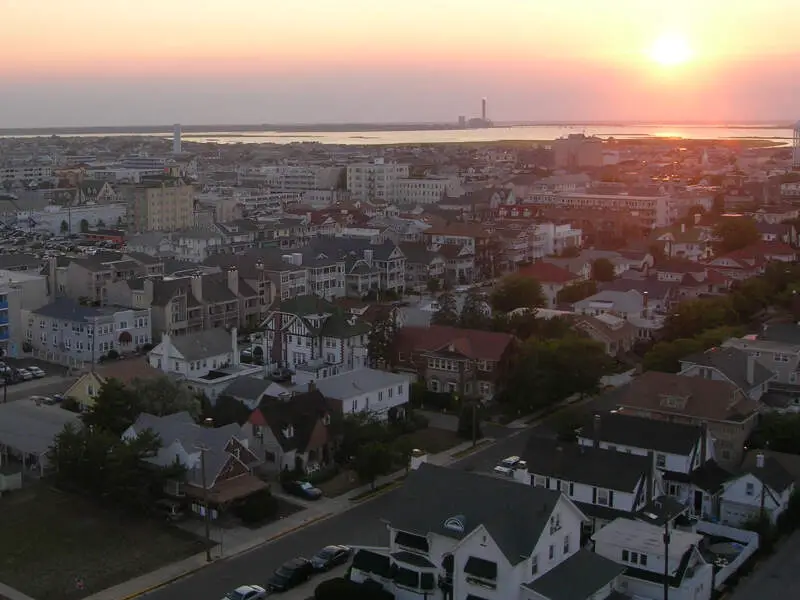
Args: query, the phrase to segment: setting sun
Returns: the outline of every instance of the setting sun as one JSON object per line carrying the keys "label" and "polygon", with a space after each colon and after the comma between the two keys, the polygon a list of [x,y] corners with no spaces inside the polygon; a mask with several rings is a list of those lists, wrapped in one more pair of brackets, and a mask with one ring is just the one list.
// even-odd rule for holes
{"label": "setting sun", "polygon": [[692,50],[687,40],[682,36],[671,34],[665,34],[656,40],[650,51],[650,56],[654,61],[663,66],[676,66],[688,62],[692,57]]}

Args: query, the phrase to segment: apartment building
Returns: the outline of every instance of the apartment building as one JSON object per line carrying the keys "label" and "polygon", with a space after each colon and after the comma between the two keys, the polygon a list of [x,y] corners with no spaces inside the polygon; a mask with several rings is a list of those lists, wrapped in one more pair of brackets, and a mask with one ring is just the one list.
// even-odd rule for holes
{"label": "apartment building", "polygon": [[85,301],[102,305],[108,303],[108,286],[113,283],[130,279],[162,275],[164,267],[160,259],[145,254],[133,252],[101,252],[95,255],[84,258],[50,257],[48,264],[48,274],[52,293],[56,296],[64,296],[77,301]]}
{"label": "apartment building", "polygon": [[23,181],[28,182],[39,183],[53,178],[53,171],[52,166],[44,165],[34,165],[26,164],[24,165],[0,165],[0,181]]}
{"label": "apartment building", "polygon": [[647,196],[577,193],[538,193],[531,196],[530,203],[541,208],[548,208],[559,209],[563,211],[580,211],[581,218],[586,218],[593,214],[597,215],[601,220],[611,220],[618,216],[625,217],[633,223],[645,230],[669,226],[678,216],[673,199],[669,196]]}
{"label": "apartment building", "polygon": [[347,296],[360,298],[371,291],[391,291],[401,295],[405,286],[406,275],[405,271],[406,259],[400,248],[389,240],[378,243],[368,239],[337,237],[335,238],[320,238],[312,241],[309,250],[318,260],[334,260],[338,264],[343,263],[345,276],[345,292]]}
{"label": "apartment building", "polygon": [[151,342],[150,308],[131,308],[108,306],[100,307],[84,306],[69,298],[59,298],[53,302],[32,310],[21,309],[22,322],[26,329],[25,336],[26,342],[30,344],[35,357],[51,362],[77,368],[98,362],[112,350],[120,354],[130,353]]}
{"label": "apartment building", "polygon": [[179,178],[145,179],[137,184],[120,186],[119,193],[128,206],[127,224],[130,231],[138,232],[155,231],[172,231],[190,228],[193,224],[194,212],[194,187]]}
{"label": "apartment building", "polygon": [[262,308],[260,294],[240,276],[237,269],[233,268],[220,273],[194,275],[186,277],[138,278],[115,282],[108,287],[108,298],[116,304],[138,308],[151,307],[153,334],[157,338],[164,332],[171,335],[179,335],[216,328],[256,328],[262,316]]}
{"label": "apartment building", "polygon": [[142,233],[128,237],[125,241],[125,246],[128,251],[144,253],[151,256],[158,257],[172,258],[196,263],[204,261],[208,257],[218,253],[225,252],[228,248],[225,237],[220,233],[212,230],[196,229],[172,232],[152,232]]}
{"label": "apartment building", "polygon": [[400,178],[395,181],[390,200],[394,203],[404,205],[425,205],[438,204],[445,197],[452,198],[462,196],[464,191],[456,177],[441,177],[432,176],[423,178]]}
{"label": "apartment building", "polygon": [[0,270],[0,346],[3,356],[19,357],[23,351],[22,347],[25,342],[25,329],[21,315],[23,309],[30,310],[39,308],[49,302],[47,278],[34,273]]}
{"label": "apartment building", "polygon": [[501,264],[501,244],[498,237],[494,233],[494,228],[490,227],[485,224],[453,222],[445,225],[434,225],[423,233],[424,240],[430,249],[437,251],[445,247],[452,247],[459,248],[465,252],[458,252],[462,256],[472,255],[474,262],[475,272],[471,273],[465,278],[469,281],[474,278],[487,278],[492,277],[499,271]]}
{"label": "apartment building", "polygon": [[269,187],[271,191],[288,192],[302,192],[307,190],[326,189],[335,188],[343,171],[343,167],[337,167],[314,165],[272,165],[252,168],[246,168],[239,171],[241,182],[258,181],[261,185]]}
{"label": "apartment building", "polygon": [[566,137],[556,139],[553,144],[555,166],[559,169],[590,168],[602,167],[604,163],[603,150],[603,140],[595,137],[589,137],[583,134],[571,134]]}
{"label": "apartment building", "polygon": [[377,201],[391,202],[394,197],[396,185],[398,180],[409,178],[409,166],[392,163],[387,163],[381,158],[371,163],[357,163],[348,165],[346,177],[348,190],[352,201]]}

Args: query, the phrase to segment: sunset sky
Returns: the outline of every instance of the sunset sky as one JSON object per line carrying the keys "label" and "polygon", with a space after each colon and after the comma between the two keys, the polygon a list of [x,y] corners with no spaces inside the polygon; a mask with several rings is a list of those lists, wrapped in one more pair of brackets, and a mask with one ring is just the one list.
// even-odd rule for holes
{"label": "sunset sky", "polygon": [[490,118],[497,120],[794,120],[800,117],[800,40],[795,31],[800,18],[800,0],[403,0],[0,0],[0,127],[163,124],[454,121],[458,115],[477,116],[481,96],[489,98]]}

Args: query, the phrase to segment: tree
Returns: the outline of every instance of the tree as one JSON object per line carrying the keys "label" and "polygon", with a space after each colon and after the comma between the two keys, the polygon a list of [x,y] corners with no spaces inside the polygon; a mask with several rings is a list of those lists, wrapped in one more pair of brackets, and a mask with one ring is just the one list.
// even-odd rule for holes
{"label": "tree", "polygon": [[151,379],[136,379],[130,383],[130,388],[137,400],[137,406],[140,412],[144,412],[159,416],[164,416],[180,412],[187,412],[195,419],[201,414],[202,406],[201,399],[185,386],[164,376]]}
{"label": "tree", "polygon": [[249,525],[258,524],[274,516],[278,510],[278,502],[267,487],[248,495],[243,499],[233,508],[236,515],[244,524]]}
{"label": "tree", "polygon": [[82,219],[80,222],[80,229],[81,233],[85,233],[89,231],[89,223],[86,219]]}
{"label": "tree", "polygon": [[432,317],[432,324],[438,325],[457,326],[459,318],[455,296],[451,293],[445,292],[438,297],[438,307]]}
{"label": "tree", "polygon": [[125,387],[122,383],[115,379],[110,379],[102,385],[91,407],[83,416],[83,423],[88,427],[94,430],[108,432],[118,438],[129,427],[133,424],[138,416],[142,412],[140,402],[133,391]]}
{"label": "tree", "polygon": [[661,265],[665,262],[667,258],[663,242],[658,242],[648,245],[648,253],[653,257],[654,265],[657,266]]}
{"label": "tree", "polygon": [[65,234],[69,232],[69,225],[67,221],[63,219],[60,225],[60,233]]}
{"label": "tree", "polygon": [[465,328],[483,330],[488,329],[490,325],[490,318],[487,309],[486,303],[482,294],[473,289],[467,294],[459,319],[459,326]]}
{"label": "tree", "polygon": [[342,419],[341,430],[342,434],[339,446],[339,453],[343,462],[355,460],[361,449],[368,444],[375,442],[385,444],[390,443],[390,435],[385,423],[368,414],[363,413],[349,414]]}
{"label": "tree", "polygon": [[367,354],[372,368],[379,368],[390,369],[394,363],[395,352],[394,347],[397,331],[397,327],[396,322],[391,312],[387,311],[385,315],[375,321],[368,335]]}
{"label": "tree", "polygon": [[575,246],[568,246],[562,250],[559,256],[563,258],[575,258],[579,256],[581,251],[579,247]]}
{"label": "tree", "polygon": [[410,459],[414,449],[412,443],[408,437],[399,437],[392,443],[391,447],[393,458],[393,463],[404,466],[407,473],[410,467]]}
{"label": "tree", "polygon": [[671,341],[662,341],[655,344],[645,355],[642,363],[644,370],[652,370],[673,373],[677,373],[680,369],[680,360],[692,354],[704,351],[709,348],[721,345],[724,341],[733,337],[740,337],[744,332],[744,328],[724,326],[699,332],[697,336],[690,338],[681,338]]}
{"label": "tree", "polygon": [[662,339],[669,341],[681,338],[691,338],[706,330],[727,326],[734,326],[739,324],[739,316],[733,305],[730,297],[714,297],[712,298],[701,298],[689,300],[679,303],[667,317],[662,333]]}
{"label": "tree", "polygon": [[439,292],[441,288],[441,284],[439,279],[434,277],[429,277],[426,284],[426,288],[429,293],[433,295]]}
{"label": "tree", "polygon": [[533,309],[545,306],[546,302],[541,285],[536,279],[515,274],[504,277],[495,288],[490,297],[491,306],[496,311],[507,313],[519,308]]}
{"label": "tree", "polygon": [[615,269],[613,264],[608,258],[598,258],[592,263],[591,272],[591,278],[597,282],[608,282],[613,281],[615,274]]}
{"label": "tree", "polygon": [[718,240],[714,244],[714,251],[718,254],[726,254],[744,248],[757,242],[762,238],[757,228],[755,221],[745,217],[725,217],[714,228],[714,237]]}
{"label": "tree", "polygon": [[598,290],[596,281],[591,280],[578,281],[564,287],[556,293],[556,302],[561,303],[572,304],[595,294]]}
{"label": "tree", "polygon": [[354,469],[361,480],[369,483],[374,490],[377,477],[388,473],[392,466],[392,453],[390,448],[387,444],[377,441],[373,441],[366,444],[360,448],[355,458]]}

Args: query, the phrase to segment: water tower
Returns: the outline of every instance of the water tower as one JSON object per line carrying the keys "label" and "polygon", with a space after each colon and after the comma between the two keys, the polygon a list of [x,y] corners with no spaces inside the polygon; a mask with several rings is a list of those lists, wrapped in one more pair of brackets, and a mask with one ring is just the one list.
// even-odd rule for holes
{"label": "water tower", "polygon": [[793,136],[793,146],[792,165],[793,169],[800,169],[800,120],[794,125]]}

